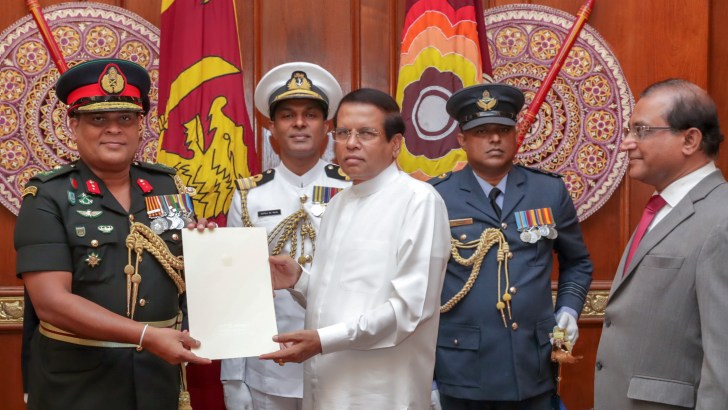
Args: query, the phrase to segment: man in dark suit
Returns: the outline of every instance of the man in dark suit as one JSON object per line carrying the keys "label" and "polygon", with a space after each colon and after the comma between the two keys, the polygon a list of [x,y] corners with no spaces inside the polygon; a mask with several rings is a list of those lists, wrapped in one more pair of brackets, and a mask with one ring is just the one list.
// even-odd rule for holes
{"label": "man in dark suit", "polygon": [[[523,92],[513,87],[500,84],[485,84],[468,87],[457,92],[447,102],[447,112],[460,123],[459,143],[467,154],[468,164],[462,171],[442,175],[431,182],[446,202],[453,241],[453,254],[449,262],[442,295],[443,306],[438,338],[435,374],[443,409],[549,409],[554,388],[550,359],[551,347],[550,335],[557,324],[567,330],[570,341],[575,342],[578,336],[577,320],[591,282],[592,266],[578,223],[576,212],[566,187],[558,175],[512,164],[517,151],[515,123],[524,102]],[[559,283],[555,309],[552,301],[551,278],[554,250],[559,256]]]}
{"label": "man in dark suit", "polygon": [[630,160],[629,173],[631,177],[654,187],[654,192],[618,266],[606,308],[595,373],[595,409],[725,409],[728,404],[728,296],[728,207],[728,184],[714,162],[722,140],[715,103],[703,89],[685,80],[674,79],[657,83],[647,88],[636,105],[621,149],[628,152]]}

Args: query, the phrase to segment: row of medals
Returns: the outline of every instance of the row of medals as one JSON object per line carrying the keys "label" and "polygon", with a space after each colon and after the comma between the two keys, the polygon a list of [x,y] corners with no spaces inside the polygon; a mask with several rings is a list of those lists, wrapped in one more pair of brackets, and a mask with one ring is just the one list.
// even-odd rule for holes
{"label": "row of medals", "polygon": [[540,226],[536,227],[529,228],[531,229],[521,231],[520,235],[520,239],[524,242],[533,244],[543,238],[552,239],[557,239],[558,233],[554,226],[544,225]]}
{"label": "row of medals", "polygon": [[168,230],[176,230],[184,228],[192,220],[184,213],[179,214],[170,214],[156,218],[151,221],[150,226],[153,232],[159,235]]}

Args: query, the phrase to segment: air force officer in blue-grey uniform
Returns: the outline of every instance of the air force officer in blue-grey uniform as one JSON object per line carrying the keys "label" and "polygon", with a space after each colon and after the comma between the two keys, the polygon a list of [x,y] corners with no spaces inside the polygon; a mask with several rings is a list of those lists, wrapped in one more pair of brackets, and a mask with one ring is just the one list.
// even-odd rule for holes
{"label": "air force officer in blue-grey uniform", "polygon": [[[574,344],[578,336],[577,320],[583,306],[592,277],[592,267],[569,192],[558,175],[512,164],[516,153],[516,118],[524,103],[524,95],[520,90],[504,84],[483,84],[465,88],[452,95],[446,106],[448,113],[461,124],[458,140],[467,155],[468,165],[460,171],[443,175],[430,181],[446,202],[453,241],[453,255],[449,262],[442,295],[443,311],[439,330],[435,376],[438,385],[443,409],[549,409],[554,386],[551,374],[550,353],[552,349],[549,334],[557,324],[566,330],[569,340]],[[558,256],[558,293],[555,308],[552,302],[551,279],[554,250]]]}

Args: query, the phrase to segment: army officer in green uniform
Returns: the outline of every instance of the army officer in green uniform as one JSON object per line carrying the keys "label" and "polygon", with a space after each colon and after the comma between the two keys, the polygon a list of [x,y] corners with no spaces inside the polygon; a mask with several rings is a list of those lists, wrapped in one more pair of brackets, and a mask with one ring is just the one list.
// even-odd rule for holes
{"label": "army officer in green uniform", "polygon": [[210,363],[189,351],[199,343],[184,332],[176,330],[184,287],[181,252],[180,231],[193,217],[188,192],[173,170],[165,166],[133,162],[140,140],[144,115],[148,112],[150,79],[145,69],[127,60],[91,60],[72,67],[59,78],[56,87],[57,97],[69,106],[68,125],[81,157],[78,161],[34,177],[23,190],[23,202],[15,227],[15,246],[17,253],[17,273],[23,280],[41,322],[32,340],[29,376],[29,409],[177,409],[180,391],[180,366],[181,362]]}

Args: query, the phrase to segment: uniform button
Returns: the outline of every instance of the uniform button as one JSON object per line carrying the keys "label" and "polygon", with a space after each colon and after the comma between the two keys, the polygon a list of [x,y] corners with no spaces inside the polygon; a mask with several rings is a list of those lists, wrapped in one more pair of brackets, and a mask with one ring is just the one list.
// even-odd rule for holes
{"label": "uniform button", "polygon": [[460,241],[463,241],[467,239],[467,235],[465,234],[463,234],[459,237]]}
{"label": "uniform button", "polygon": [[180,238],[178,234],[177,233],[173,233],[175,234],[172,234],[171,239],[175,241],[179,241]]}
{"label": "uniform button", "polygon": [[596,364],[596,368],[598,371],[602,370],[603,367],[600,361],[597,361]]}
{"label": "uniform button", "polygon": [[506,230],[508,226],[507,223],[503,222],[502,221],[501,226],[502,230]]}
{"label": "uniform button", "polygon": [[302,203],[305,203],[306,202],[308,198],[306,194],[301,194],[299,198]]}
{"label": "uniform button", "polygon": [[508,255],[508,259],[513,259],[513,252],[509,252]]}
{"label": "uniform button", "polygon": [[453,343],[455,346],[459,346],[459,344],[460,344],[458,339],[456,337],[454,340],[453,338]]}
{"label": "uniform button", "polygon": [[517,292],[517,288],[515,286],[511,286],[509,290],[511,294],[515,295]]}
{"label": "uniform button", "polygon": [[91,246],[94,247],[94,248],[99,246],[99,244],[98,240],[95,240],[95,239],[91,241]]}
{"label": "uniform button", "polygon": [[142,299],[139,300],[139,305],[143,307],[144,306],[146,305],[146,300],[142,298]]}
{"label": "uniform button", "polygon": [[511,326],[513,331],[519,330],[518,329],[519,326],[518,326],[517,322],[513,322]]}

